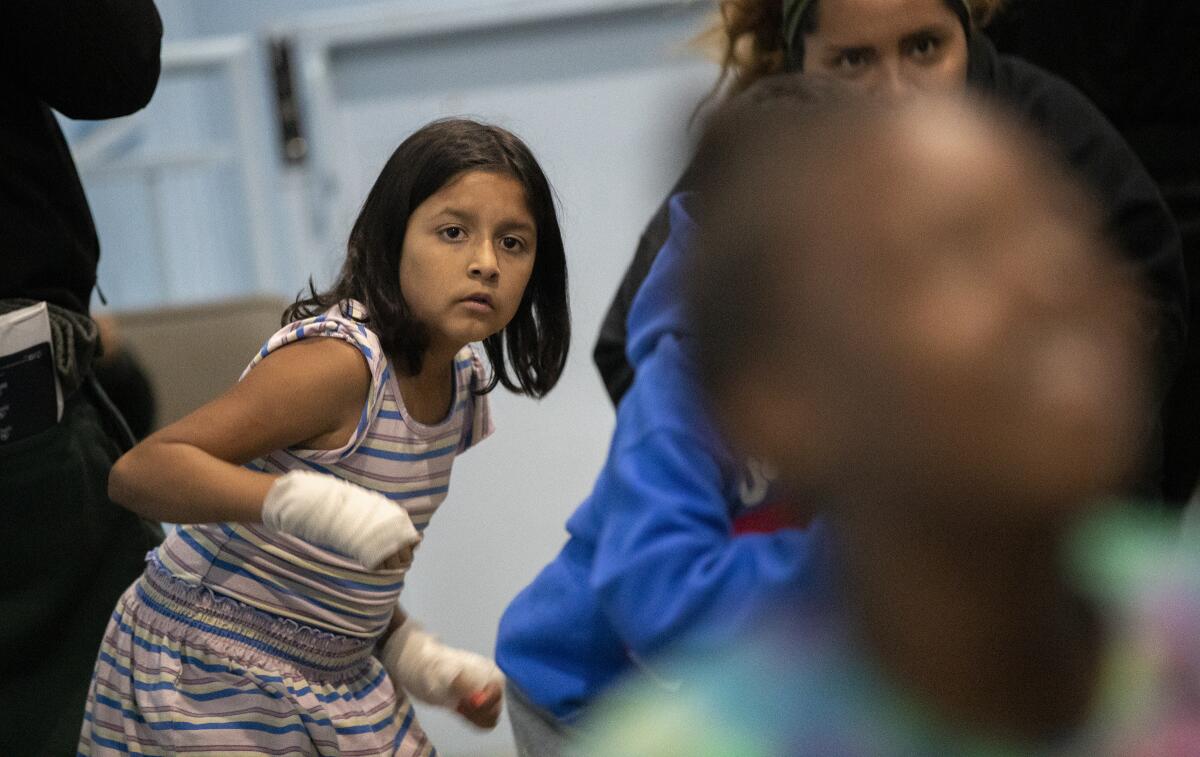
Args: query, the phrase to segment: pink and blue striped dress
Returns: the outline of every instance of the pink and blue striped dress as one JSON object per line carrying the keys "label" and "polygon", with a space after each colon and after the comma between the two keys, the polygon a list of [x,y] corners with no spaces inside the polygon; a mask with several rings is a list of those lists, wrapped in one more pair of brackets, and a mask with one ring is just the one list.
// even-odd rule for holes
{"label": "pink and blue striped dress", "polygon": [[[83,755],[245,754],[284,755],[434,755],[403,691],[395,689],[373,650],[387,626],[403,585],[403,570],[368,570],[351,559],[258,524],[216,523],[180,526],[148,556],[146,572],[120,599],[100,648],[78,750]],[[482,358],[471,346],[455,356],[455,399],[448,417],[436,425],[423,425],[409,417],[377,335],[356,320],[366,314],[361,305],[349,300],[320,316],[291,323],[272,336],[247,369],[247,373],[273,351],[302,338],[337,338],[356,346],[371,368],[371,386],[358,428],[345,446],[335,450],[280,449],[247,465],[273,474],[298,469],[327,473],[382,493],[407,511],[422,532],[447,494],[453,458],[492,432],[487,398],[472,393],[487,382]]]}

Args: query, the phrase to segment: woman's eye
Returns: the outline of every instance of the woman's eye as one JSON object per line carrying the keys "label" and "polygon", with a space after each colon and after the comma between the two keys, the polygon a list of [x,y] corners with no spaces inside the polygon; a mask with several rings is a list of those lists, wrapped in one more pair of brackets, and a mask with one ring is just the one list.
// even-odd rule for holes
{"label": "woman's eye", "polygon": [[936,54],[940,46],[938,38],[933,37],[924,37],[917,40],[912,44],[911,51],[914,56],[918,58],[929,58]]}
{"label": "woman's eye", "polygon": [[452,226],[443,229],[438,233],[445,239],[449,241],[457,241],[461,239],[465,236],[465,231],[460,227]]}
{"label": "woman's eye", "polygon": [[834,66],[844,72],[849,73],[854,73],[859,71],[866,66],[869,61],[869,56],[866,50],[848,50],[839,54],[834,61]]}
{"label": "woman's eye", "polygon": [[509,236],[501,238],[500,242],[501,246],[507,251],[518,251],[524,248],[524,243],[519,238]]}

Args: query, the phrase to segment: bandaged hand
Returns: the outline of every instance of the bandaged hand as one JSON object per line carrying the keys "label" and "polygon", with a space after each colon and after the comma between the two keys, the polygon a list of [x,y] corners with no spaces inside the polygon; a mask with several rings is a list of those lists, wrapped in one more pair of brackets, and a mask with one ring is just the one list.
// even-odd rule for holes
{"label": "bandaged hand", "polygon": [[292,471],[279,478],[273,485],[263,502],[262,521],[267,526],[317,545],[326,546],[355,559],[368,568],[375,568],[386,559],[401,552],[410,552],[421,538],[406,511],[381,495],[331,476],[307,471]]}
{"label": "bandaged hand", "polygon": [[477,725],[485,728],[494,726],[498,718],[504,680],[503,674],[492,660],[471,652],[447,646],[426,631],[414,619],[408,618],[388,638],[380,657],[394,684],[420,701],[456,710]]}

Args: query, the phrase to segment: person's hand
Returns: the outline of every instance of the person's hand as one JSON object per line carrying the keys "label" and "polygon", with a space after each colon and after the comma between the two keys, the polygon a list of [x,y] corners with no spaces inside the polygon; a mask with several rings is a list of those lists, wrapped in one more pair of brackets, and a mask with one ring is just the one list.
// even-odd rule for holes
{"label": "person's hand", "polygon": [[460,698],[455,711],[478,728],[489,730],[497,725],[501,711],[503,698],[503,689],[499,682],[493,682],[480,689],[471,686],[463,676],[458,676],[452,684],[452,688]]}
{"label": "person's hand", "polygon": [[387,558],[379,567],[384,569],[395,570],[407,570],[413,562],[416,545],[412,545],[403,548],[395,554]]}
{"label": "person's hand", "polygon": [[499,701],[490,701],[503,688],[504,676],[492,660],[472,652],[444,645],[409,616],[388,636],[380,657],[394,684],[420,701],[458,711],[470,720],[484,727],[493,727],[492,710],[498,718]]}
{"label": "person's hand", "polygon": [[379,494],[331,476],[308,471],[292,471],[279,478],[268,492],[262,507],[262,522],[267,526],[350,556],[372,570],[391,556],[405,564],[411,562],[413,549],[421,539],[406,510]]}

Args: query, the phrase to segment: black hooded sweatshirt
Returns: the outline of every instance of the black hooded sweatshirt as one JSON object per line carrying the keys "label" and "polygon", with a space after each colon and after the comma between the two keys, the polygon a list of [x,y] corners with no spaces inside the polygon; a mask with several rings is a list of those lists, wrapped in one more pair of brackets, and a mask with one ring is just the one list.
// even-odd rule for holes
{"label": "black hooded sweatshirt", "polygon": [[160,71],[161,21],[152,0],[23,0],[5,4],[0,27],[0,269],[0,298],[37,298],[87,315],[99,256],[99,246],[90,210],[67,145],[51,108],[74,119],[101,119],[127,115],[146,105],[155,89]]}

